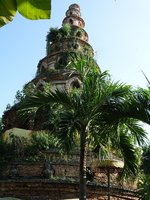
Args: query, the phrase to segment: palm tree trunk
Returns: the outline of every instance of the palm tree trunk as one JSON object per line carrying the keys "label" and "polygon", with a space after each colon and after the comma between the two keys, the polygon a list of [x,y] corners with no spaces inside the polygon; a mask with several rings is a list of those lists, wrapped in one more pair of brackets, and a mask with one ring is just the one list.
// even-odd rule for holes
{"label": "palm tree trunk", "polygon": [[80,175],[79,191],[79,200],[86,200],[86,165],[87,149],[87,131],[82,131],[80,137],[80,172],[79,177]]}

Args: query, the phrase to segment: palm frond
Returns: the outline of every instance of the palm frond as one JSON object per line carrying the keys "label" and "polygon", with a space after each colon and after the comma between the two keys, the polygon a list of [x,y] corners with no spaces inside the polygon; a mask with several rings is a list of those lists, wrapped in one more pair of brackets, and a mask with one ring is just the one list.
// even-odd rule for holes
{"label": "palm frond", "polygon": [[83,55],[78,55],[74,54],[73,56],[72,54],[72,58],[70,63],[69,64],[68,69],[70,69],[76,71],[81,75],[82,79],[86,79],[84,78],[90,75],[89,74],[93,73],[98,74],[100,74],[100,69],[97,65],[93,58],[89,57],[91,56]]}
{"label": "palm frond", "polygon": [[145,142],[147,138],[146,134],[147,136],[147,134],[145,130],[144,130],[142,126],[139,122],[138,120],[134,119],[126,119],[126,123],[125,123],[128,128],[128,131],[129,129],[131,135],[133,136],[136,141],[137,144],[138,142],[138,145],[143,146],[141,145],[145,144]]}
{"label": "palm frond", "polygon": [[133,91],[129,97],[124,103],[125,107],[126,106],[124,110],[124,115],[137,119],[138,119],[148,124],[150,124],[150,90],[144,90],[139,88],[137,91]]}
{"label": "palm frond", "polygon": [[56,122],[55,125],[55,130],[57,135],[60,142],[60,144],[59,144],[62,150],[68,153],[69,152],[74,149],[74,148],[76,144],[75,137],[76,129],[75,120],[76,120],[73,112],[69,111],[66,111],[61,113],[60,112],[59,117],[56,125]]}
{"label": "palm frond", "polygon": [[138,170],[139,164],[139,158],[137,154],[136,153],[136,149],[134,143],[133,143],[131,138],[123,132],[120,135],[120,140],[119,147],[121,151],[122,155],[124,159],[124,173],[129,174],[137,175],[136,174]]}

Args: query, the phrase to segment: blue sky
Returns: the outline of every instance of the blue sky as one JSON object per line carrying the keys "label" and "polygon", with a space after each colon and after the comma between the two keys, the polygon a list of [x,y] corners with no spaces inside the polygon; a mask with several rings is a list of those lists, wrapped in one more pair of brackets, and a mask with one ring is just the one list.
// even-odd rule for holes
{"label": "blue sky", "polygon": [[[60,27],[66,11],[71,3],[76,3],[80,5],[82,17],[85,21],[85,29],[88,33],[89,37],[89,42],[95,50],[95,57],[102,71],[107,70],[109,71],[115,81],[120,81],[134,86],[147,87],[147,82],[142,73],[141,68],[150,79],[150,0],[94,0],[90,1],[84,0],[78,0],[74,1],[70,0],[52,0],[52,12],[50,20],[45,20],[31,21],[24,18],[19,14],[17,14],[13,21],[9,24],[0,29],[0,89],[1,93],[0,104],[0,117],[9,102],[12,106],[15,97],[16,91],[22,89],[23,85],[29,81],[35,76],[37,64],[46,54],[46,35],[50,27]],[[150,132],[150,127],[145,128]]]}

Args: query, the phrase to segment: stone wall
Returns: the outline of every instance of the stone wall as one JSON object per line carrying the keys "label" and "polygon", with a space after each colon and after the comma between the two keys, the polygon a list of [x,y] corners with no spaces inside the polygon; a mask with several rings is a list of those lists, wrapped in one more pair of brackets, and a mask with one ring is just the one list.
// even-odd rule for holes
{"label": "stone wall", "polygon": [[55,163],[51,164],[50,162],[35,162],[21,163],[17,162],[19,163],[13,163],[9,164],[3,163],[0,168],[1,168],[0,173],[1,178],[0,179],[15,178],[42,178],[59,177],[63,177],[78,178],[79,172],[79,167],[77,164],[59,163]]}
{"label": "stone wall", "polygon": [[[0,166],[0,197],[6,197],[10,196],[20,198],[23,200],[56,200],[65,199],[78,198],[79,188],[78,173],[79,175],[79,165],[76,163],[70,163],[59,162],[55,163],[45,162],[46,163],[40,162],[21,163],[17,162],[19,163],[4,164]],[[88,182],[87,185],[88,196],[88,200],[107,200],[107,181],[106,176],[103,181],[98,176],[98,180],[94,179],[94,182]],[[136,200],[139,198],[135,198],[135,194],[133,191],[122,189],[118,187],[113,184],[111,188],[111,200]]]}
{"label": "stone wall", "polygon": [[[58,200],[67,199],[78,198],[79,190],[79,186],[78,182],[73,181],[51,180],[35,179],[29,180],[27,179],[21,180],[17,179],[19,180],[6,180],[0,181],[0,196],[3,197],[9,196],[19,198],[23,200]],[[106,186],[91,184],[93,183],[89,183],[87,186],[87,192],[88,200],[107,200],[107,188]],[[134,192],[129,191],[115,188],[111,188],[111,200],[139,200],[135,196]]]}

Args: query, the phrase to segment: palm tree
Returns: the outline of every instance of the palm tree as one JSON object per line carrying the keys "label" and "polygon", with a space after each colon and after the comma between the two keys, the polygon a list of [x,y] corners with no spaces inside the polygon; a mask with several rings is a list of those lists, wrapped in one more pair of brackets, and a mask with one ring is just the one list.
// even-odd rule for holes
{"label": "palm tree", "polygon": [[22,105],[21,109],[32,108],[36,108],[40,109],[46,106],[52,106],[56,108],[59,104],[59,109],[54,113],[57,113],[56,127],[55,130],[59,138],[62,139],[69,149],[74,145],[75,141],[74,135],[77,134],[80,136],[80,189],[79,200],[86,200],[86,158],[89,140],[89,138],[92,138],[92,142],[96,144],[104,144],[108,138],[110,139],[117,149],[120,149],[120,153],[123,157],[125,162],[125,168],[131,173],[135,174],[137,168],[136,161],[137,159],[134,146],[134,142],[136,141],[140,144],[144,142],[145,132],[138,123],[139,120],[150,124],[150,115],[148,111],[149,107],[147,104],[147,95],[143,96],[143,92],[135,91],[133,94],[131,87],[118,83],[113,83],[110,79],[107,72],[100,73],[96,67],[89,68],[88,62],[82,60],[78,61],[75,61],[72,70],[76,69],[80,73],[83,85],[79,90],[65,91],[56,90],[56,92],[40,93],[27,99]]}

